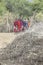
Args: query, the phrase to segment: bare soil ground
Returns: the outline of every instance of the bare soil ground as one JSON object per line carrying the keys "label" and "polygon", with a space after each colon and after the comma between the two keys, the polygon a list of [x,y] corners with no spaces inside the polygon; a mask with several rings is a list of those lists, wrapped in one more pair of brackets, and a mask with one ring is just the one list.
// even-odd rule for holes
{"label": "bare soil ground", "polygon": [[[18,34],[15,34],[15,33],[10,33],[8,34],[8,33],[3,33],[4,34],[0,33],[0,40],[1,40],[1,42],[4,42],[4,43],[0,43],[1,44],[0,46],[1,46],[0,48],[2,48],[2,49],[0,49],[0,65],[43,65],[43,26],[42,23],[41,24],[37,24],[30,29],[30,30],[27,30],[26,32],[24,32],[23,33],[22,32]],[[4,45],[2,46],[2,45]],[[3,47],[4,46],[4,48]],[[6,43],[5,43],[6,42]]]}
{"label": "bare soil ground", "polygon": [[16,37],[16,39],[14,39],[12,43],[7,45],[6,47],[1,50],[0,51],[0,65],[43,65],[43,37],[38,38],[38,34],[37,36],[33,35],[35,33],[31,34],[33,33],[25,33],[25,34],[21,36],[21,35]]}
{"label": "bare soil ground", "polygon": [[5,47],[13,41],[16,35],[13,33],[0,33],[0,48],[4,48]]}

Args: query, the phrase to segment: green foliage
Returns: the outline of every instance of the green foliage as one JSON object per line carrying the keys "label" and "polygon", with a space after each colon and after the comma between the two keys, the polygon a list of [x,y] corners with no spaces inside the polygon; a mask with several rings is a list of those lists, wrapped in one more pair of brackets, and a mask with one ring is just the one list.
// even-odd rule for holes
{"label": "green foliage", "polygon": [[7,11],[12,12],[15,14],[21,15],[22,14],[24,16],[31,16],[32,15],[34,11],[39,12],[41,12],[39,11],[43,12],[43,0],[32,0],[31,2],[28,0],[0,0],[0,14],[2,14],[2,13]]}
{"label": "green foliage", "polygon": [[1,0],[0,5],[0,15],[2,15],[6,10],[5,3]]}
{"label": "green foliage", "polygon": [[37,13],[35,17],[37,21],[43,21],[43,13],[42,12],[38,12],[40,13]]}
{"label": "green foliage", "polygon": [[43,0],[33,0],[32,4],[33,10],[33,11],[37,10],[37,12],[43,11]]}

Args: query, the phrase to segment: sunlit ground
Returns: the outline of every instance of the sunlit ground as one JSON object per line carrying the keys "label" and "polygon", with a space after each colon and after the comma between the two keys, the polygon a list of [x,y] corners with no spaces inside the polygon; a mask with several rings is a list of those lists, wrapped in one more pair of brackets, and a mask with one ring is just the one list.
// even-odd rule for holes
{"label": "sunlit ground", "polygon": [[13,33],[0,33],[0,48],[2,48],[6,47],[6,45],[12,42],[16,35]]}

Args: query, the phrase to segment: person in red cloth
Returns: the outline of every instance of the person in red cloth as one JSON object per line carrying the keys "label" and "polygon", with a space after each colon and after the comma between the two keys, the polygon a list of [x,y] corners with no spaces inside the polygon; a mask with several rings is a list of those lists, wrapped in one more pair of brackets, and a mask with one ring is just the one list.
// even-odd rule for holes
{"label": "person in red cloth", "polygon": [[22,30],[23,24],[21,20],[16,20],[14,23],[14,32],[18,32]]}
{"label": "person in red cloth", "polygon": [[14,32],[18,32],[23,31],[29,28],[27,27],[30,27],[30,22],[26,21],[28,20],[23,20],[20,18],[21,19],[16,19],[14,22]]}

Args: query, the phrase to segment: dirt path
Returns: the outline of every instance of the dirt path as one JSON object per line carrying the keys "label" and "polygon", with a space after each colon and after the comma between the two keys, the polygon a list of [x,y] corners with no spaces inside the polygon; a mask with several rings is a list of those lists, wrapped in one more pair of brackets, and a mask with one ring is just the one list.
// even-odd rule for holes
{"label": "dirt path", "polygon": [[12,43],[12,42],[17,36],[22,35],[25,33],[23,32],[19,33],[16,33],[18,34],[12,33],[0,33],[0,48],[5,48],[7,45]]}
{"label": "dirt path", "polygon": [[7,46],[7,44],[11,43],[14,39],[16,35],[13,33],[0,33],[0,48],[3,48]]}
{"label": "dirt path", "polygon": [[0,33],[0,48],[3,48],[7,46],[7,45],[12,43],[12,42],[17,36],[25,34],[27,32],[21,32],[19,33]]}

